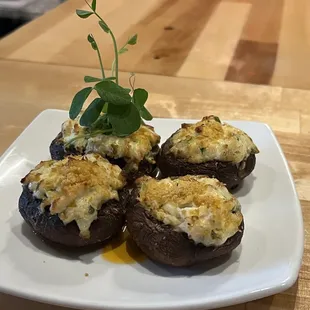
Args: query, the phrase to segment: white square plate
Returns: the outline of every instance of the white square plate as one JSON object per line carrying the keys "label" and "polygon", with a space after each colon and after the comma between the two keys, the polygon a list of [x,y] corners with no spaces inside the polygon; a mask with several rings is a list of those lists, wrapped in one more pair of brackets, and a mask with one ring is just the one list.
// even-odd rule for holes
{"label": "white square plate", "polygon": [[[234,251],[228,260],[207,270],[196,268],[187,269],[166,267],[147,261],[130,265],[117,265],[103,260],[99,252],[78,256],[67,256],[53,250],[36,238],[20,216],[18,210],[18,199],[21,192],[20,179],[39,162],[49,158],[49,144],[59,131],[61,123],[67,118],[67,111],[46,110],[35,119],[5,153],[0,160],[0,199],[1,203],[0,224],[0,290],[7,293],[44,302],[79,308],[96,309],[208,309],[244,302],[278,293],[290,287],[296,280],[301,263],[303,251],[303,223],[300,205],[289,169],[282,151],[271,129],[263,123],[240,121],[228,122],[247,132],[254,140],[261,152],[257,157],[257,164],[255,170],[245,181],[243,186],[236,194],[240,201],[245,219],[245,230],[242,244]],[[192,122],[188,120],[166,119],[154,119],[151,123],[164,141],[184,122]]]}

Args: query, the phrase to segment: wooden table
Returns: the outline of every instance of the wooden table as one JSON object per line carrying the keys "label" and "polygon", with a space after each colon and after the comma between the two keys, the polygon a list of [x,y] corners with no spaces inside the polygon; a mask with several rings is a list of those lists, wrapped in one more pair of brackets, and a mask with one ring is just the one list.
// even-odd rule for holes
{"label": "wooden table", "polygon": [[[165,76],[165,71],[160,72],[152,64],[146,65],[147,70],[141,64],[134,67],[139,72],[146,71],[155,74],[137,74],[136,84],[147,89],[150,94],[148,106],[155,117],[167,117],[199,118],[203,115],[217,114],[224,119],[258,120],[268,123],[274,130],[284,151],[294,178],[303,209],[305,232],[305,251],[303,263],[297,283],[286,292],[260,300],[226,308],[230,310],[303,310],[310,309],[310,278],[309,274],[310,264],[310,240],[308,232],[310,228],[310,145],[310,91],[301,89],[287,88],[280,86],[255,85],[227,82],[218,75],[219,70],[214,72],[216,80],[212,80],[205,76],[201,80],[186,77],[199,77],[199,56],[196,65],[194,56],[188,63],[194,65],[182,76],[168,72],[169,76]],[[67,109],[75,93],[83,84],[83,75],[99,75],[94,56],[82,37],[90,30],[77,24],[88,22],[79,20],[68,14],[68,10],[74,10],[82,0],[72,0],[0,42],[0,135],[0,154],[4,151],[40,111],[49,108]],[[120,22],[124,10],[134,6],[135,10],[135,18],[140,18],[150,11],[145,7],[138,9],[138,4],[147,1],[131,0],[129,6],[128,1],[115,0],[107,3],[105,13],[112,21],[116,15]],[[23,300],[18,298],[0,294],[0,310],[9,309],[55,310],[61,308]],[[114,28],[124,36],[140,29],[143,37],[148,37],[142,23],[137,29],[133,17],[129,16],[126,24],[114,22]],[[232,8],[237,4],[241,8],[243,4],[248,5],[253,1],[239,0],[218,2],[223,11],[225,6]],[[135,60],[152,47],[150,43],[128,54]],[[170,10],[167,6],[163,12],[159,12],[160,17],[152,17],[164,25],[169,24],[165,11]],[[121,69],[131,71],[128,58],[124,55]],[[153,29],[150,20],[143,22],[154,30],[155,36],[159,37],[157,26]],[[128,73],[124,72],[121,76],[121,83],[128,83]],[[172,6],[181,1],[170,0]],[[158,1],[148,0],[155,7]],[[285,1],[285,5],[292,5],[292,1]],[[116,12],[115,8],[124,8]],[[112,57],[107,50],[107,57]],[[145,65],[148,58],[144,58]],[[294,83],[298,85],[298,78]],[[229,24],[234,27],[233,22]]]}
{"label": "wooden table", "polygon": [[[310,89],[310,47],[309,43],[310,21],[310,1],[305,0],[148,0],[97,1],[98,10],[113,30],[120,44],[125,43],[129,36],[135,33],[139,33],[139,43],[126,54],[122,55],[120,67],[122,71],[131,71],[172,76],[202,78],[297,88]],[[81,20],[75,16],[75,8],[87,9],[84,0],[69,0],[57,9],[32,22],[26,27],[4,39],[0,45],[0,58],[46,63],[97,68],[98,61],[86,40],[87,33],[93,33],[100,43],[104,56],[104,66],[110,68],[113,58],[112,40],[98,27],[97,19],[92,17],[86,20]]]}

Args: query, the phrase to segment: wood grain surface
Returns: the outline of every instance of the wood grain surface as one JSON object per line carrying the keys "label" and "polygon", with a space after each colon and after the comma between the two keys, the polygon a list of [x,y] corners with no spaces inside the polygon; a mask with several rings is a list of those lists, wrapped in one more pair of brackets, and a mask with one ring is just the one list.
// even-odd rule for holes
{"label": "wood grain surface", "polygon": [[[222,119],[254,120],[268,123],[274,131],[283,149],[293,175],[303,210],[305,233],[305,251],[302,266],[297,283],[286,292],[260,300],[225,308],[226,310],[310,310],[310,126],[310,47],[309,43],[310,25],[310,0],[114,0],[110,1],[98,1],[98,9],[113,29],[119,42],[124,42],[134,33],[139,33],[139,43],[120,58],[121,82],[128,83],[128,72],[137,72],[136,84],[149,90],[148,106],[155,117],[199,118],[203,115],[218,114]],[[83,75],[98,75],[98,60],[86,40],[87,33],[93,33],[98,40],[103,54],[105,68],[110,68],[113,58],[111,39],[99,29],[96,18],[81,20],[75,16],[75,8],[86,9],[84,0],[69,0],[54,10],[28,24],[0,41],[0,154],[6,149],[39,112],[48,108],[68,109],[75,92],[83,86]],[[0,294],[0,310],[59,310],[64,308],[46,305]]]}
{"label": "wood grain surface", "polygon": [[[160,76],[156,75],[138,74],[136,78],[136,84],[149,90],[150,94],[148,102],[148,106],[155,117],[190,118],[199,118],[203,115],[214,113],[224,119],[255,120],[268,123],[275,132],[284,151],[295,180],[298,193],[302,203],[305,229],[305,252],[302,266],[297,283],[286,292],[260,300],[226,308],[224,310],[303,310],[310,309],[310,240],[309,236],[310,228],[310,128],[309,124],[310,112],[308,105],[310,101],[310,91],[266,86],[235,83]],[[65,66],[40,64],[14,61],[0,60],[0,107],[2,112],[0,116],[0,153],[5,150],[39,112],[48,108],[68,109],[75,92],[83,86],[83,78],[85,74],[94,75],[99,74],[98,70],[90,68],[80,68]],[[62,308],[27,301],[0,293],[0,310],[14,310],[20,309],[31,310],[57,310]],[[122,73],[120,77],[122,83],[126,84],[128,80],[128,73]]]}
{"label": "wood grain surface", "polygon": [[[114,0],[112,1],[98,1],[98,10],[114,31],[120,45],[135,33],[139,33],[139,44],[131,48],[129,52],[121,56],[120,69],[123,71],[183,77],[188,77],[280,86],[285,87],[310,89],[310,47],[309,43],[310,25],[310,0],[147,0]],[[62,5],[0,41],[0,59],[17,60],[54,64],[98,68],[97,58],[86,39],[87,33],[93,33],[98,40],[104,56],[104,66],[109,69],[113,60],[113,52],[111,40],[99,27],[95,16],[83,21],[75,15],[75,8],[87,9],[83,0],[69,0]]]}

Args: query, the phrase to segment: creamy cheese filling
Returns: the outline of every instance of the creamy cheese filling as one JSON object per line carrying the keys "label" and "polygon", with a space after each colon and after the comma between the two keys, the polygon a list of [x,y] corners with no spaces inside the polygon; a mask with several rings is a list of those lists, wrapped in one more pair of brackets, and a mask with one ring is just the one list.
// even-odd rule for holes
{"label": "creamy cheese filling", "polygon": [[196,176],[185,176],[175,179],[165,178],[167,179],[157,180],[150,177],[142,177],[137,182],[140,189],[138,198],[142,206],[147,210],[158,220],[173,227],[176,231],[186,233],[196,244],[200,243],[206,246],[218,246],[223,244],[238,231],[243,218],[240,204],[236,198],[230,194],[225,186],[217,180],[211,178]]}
{"label": "creamy cheese filling", "polygon": [[152,127],[143,124],[137,131],[126,137],[119,137],[111,135],[105,135],[100,133],[96,134],[88,132],[88,129],[80,126],[77,120],[68,119],[62,126],[62,134],[65,145],[71,145],[82,153],[98,153],[104,157],[115,158],[113,159],[124,158],[127,163],[128,170],[137,170],[140,162],[144,159],[153,164],[155,164],[155,158],[156,154],[151,149],[160,143],[160,138],[154,131]]}
{"label": "creamy cheese filling", "polygon": [[202,163],[213,160],[226,161],[237,163],[239,163],[247,158],[251,154],[255,154],[259,152],[259,150],[248,135],[239,129],[227,124],[222,124],[216,117],[210,116],[204,118],[199,122],[195,124],[183,124],[181,129],[180,129],[172,136],[169,152],[173,154],[177,157],[186,159],[189,163]]}
{"label": "creamy cheese filling", "polygon": [[83,156],[71,156],[59,161],[50,160],[42,162],[33,169],[22,181],[23,185],[26,185],[36,198],[42,200],[41,207],[43,212],[46,206],[50,206],[49,210],[52,215],[57,214],[65,225],[75,220],[79,228],[81,236],[85,238],[89,238],[89,229],[92,222],[97,219],[97,214],[103,204],[108,201],[114,199],[119,200],[118,191],[124,187],[126,183],[119,167],[111,164],[99,155],[91,154]]}

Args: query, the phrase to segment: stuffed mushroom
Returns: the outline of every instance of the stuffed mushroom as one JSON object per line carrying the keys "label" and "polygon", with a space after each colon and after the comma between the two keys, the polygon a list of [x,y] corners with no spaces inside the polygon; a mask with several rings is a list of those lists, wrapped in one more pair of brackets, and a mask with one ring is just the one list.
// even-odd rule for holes
{"label": "stuffed mushroom", "polygon": [[254,169],[256,161],[255,154],[259,153],[257,146],[253,143],[252,139],[243,131],[220,121],[218,117],[214,116],[209,116],[194,124],[182,124],[182,127],[173,134],[163,145],[157,160],[158,166],[164,176],[200,175],[204,175],[216,178],[225,184],[230,190],[238,187],[242,180],[250,174]]}
{"label": "stuffed mushroom", "polygon": [[146,176],[136,180],[136,187],[132,193],[130,202],[127,206],[126,218],[128,231],[136,244],[148,257],[155,261],[172,266],[188,266],[207,261],[216,257],[231,253],[240,243],[243,235],[244,227],[243,217],[240,204],[236,198],[230,194],[225,185],[215,179],[202,176],[186,176],[159,180]]}
{"label": "stuffed mushroom", "polygon": [[122,168],[128,181],[133,180],[142,175],[148,175],[152,173],[156,167],[156,158],[159,152],[159,148],[160,136],[155,133],[153,127],[146,125],[141,125],[139,129],[131,134],[123,137],[105,134],[100,131],[92,131],[88,128],[84,127],[79,124],[79,118],[75,120],[69,119],[63,123],[61,131],[53,141],[50,146],[50,152],[52,159],[60,160],[69,155],[82,155],[92,153],[96,153],[106,158],[113,164],[117,165]]}
{"label": "stuffed mushroom", "polygon": [[19,200],[19,211],[23,218],[31,227],[35,233],[47,240],[69,247],[80,247],[100,243],[110,238],[121,230],[125,219],[125,207],[127,198],[126,181],[119,167],[111,164],[99,155],[89,154],[84,156],[70,156],[60,161],[50,160],[41,162],[22,179],[23,190]]}

